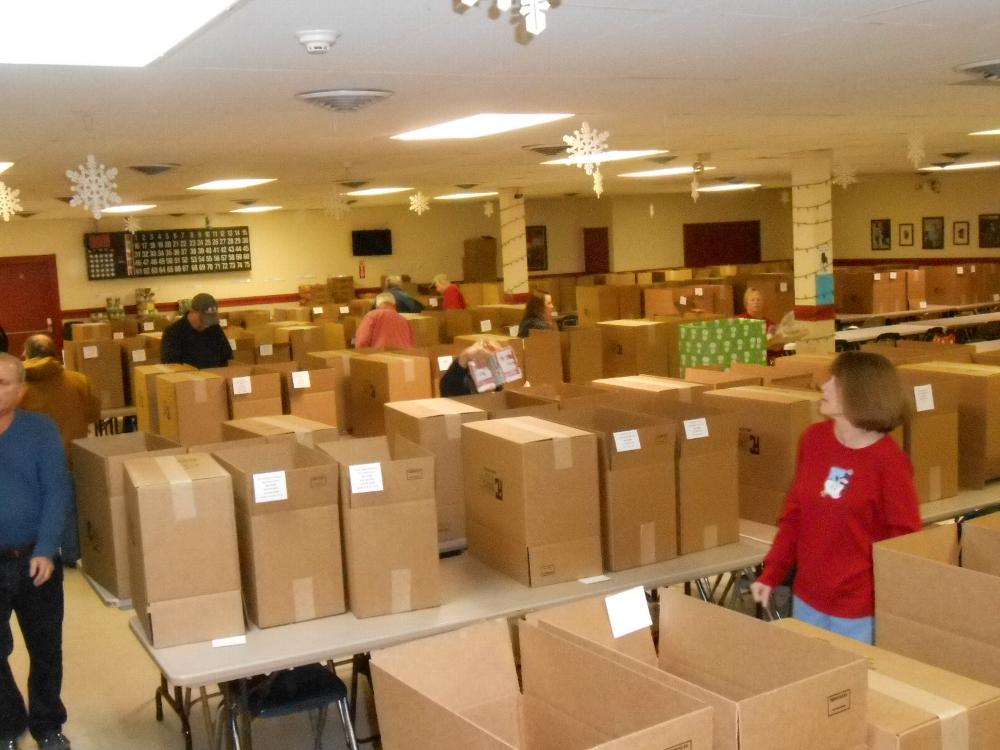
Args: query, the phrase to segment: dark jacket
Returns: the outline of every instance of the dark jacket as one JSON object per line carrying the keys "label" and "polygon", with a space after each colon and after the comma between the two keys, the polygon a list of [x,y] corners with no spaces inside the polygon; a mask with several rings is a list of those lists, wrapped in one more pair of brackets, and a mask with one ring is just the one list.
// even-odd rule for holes
{"label": "dark jacket", "polygon": [[522,319],[519,325],[517,336],[521,338],[527,338],[532,330],[556,330],[548,322],[541,318],[532,317]]}
{"label": "dark jacket", "polygon": [[396,302],[396,310],[400,313],[419,313],[423,311],[424,307],[422,303],[415,299],[398,287],[391,287],[387,290],[394,295]]}

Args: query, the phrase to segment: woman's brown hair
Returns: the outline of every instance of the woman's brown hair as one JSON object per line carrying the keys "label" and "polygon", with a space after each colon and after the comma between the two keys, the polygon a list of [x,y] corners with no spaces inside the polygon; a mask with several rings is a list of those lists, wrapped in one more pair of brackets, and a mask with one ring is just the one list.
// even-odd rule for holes
{"label": "woman's brown hair", "polygon": [[908,408],[901,381],[893,364],[883,356],[871,352],[847,351],[839,355],[831,365],[830,372],[836,378],[845,417],[856,427],[883,433],[890,432],[906,420]]}
{"label": "woman's brown hair", "polygon": [[526,303],[523,319],[535,318],[542,320],[546,320],[546,294],[537,290],[532,290]]}

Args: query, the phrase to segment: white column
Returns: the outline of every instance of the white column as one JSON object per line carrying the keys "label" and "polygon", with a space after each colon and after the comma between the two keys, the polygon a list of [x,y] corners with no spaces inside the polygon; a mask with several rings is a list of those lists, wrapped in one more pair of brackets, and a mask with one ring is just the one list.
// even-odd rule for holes
{"label": "white column", "polygon": [[499,190],[501,256],[502,268],[502,281],[505,300],[523,300],[529,292],[527,258],[524,200],[520,189],[508,188]]}
{"label": "white column", "polygon": [[830,152],[813,152],[795,159],[792,172],[792,188],[793,256],[796,318],[808,331],[805,337],[796,344],[799,352],[833,352],[835,348],[835,325],[832,301],[818,298],[818,282],[822,285],[823,277],[832,273],[833,256],[831,171],[833,158]]}

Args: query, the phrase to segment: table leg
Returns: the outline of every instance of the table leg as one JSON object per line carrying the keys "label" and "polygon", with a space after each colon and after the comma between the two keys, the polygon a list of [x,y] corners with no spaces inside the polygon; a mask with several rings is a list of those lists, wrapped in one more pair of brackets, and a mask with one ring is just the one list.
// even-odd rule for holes
{"label": "table leg", "polygon": [[707,582],[703,579],[699,578],[694,581],[700,596],[705,602],[711,602],[712,600],[710,591]]}
{"label": "table leg", "polygon": [[225,722],[224,727],[226,746],[229,750],[243,750],[240,722],[242,712],[240,696],[243,680],[237,680],[220,685],[222,692],[222,699],[224,703]]}
{"label": "table leg", "polygon": [[156,717],[159,722],[163,720],[162,702],[165,701],[174,710],[181,722],[186,750],[193,750],[193,743],[189,718],[182,689],[178,687],[174,688],[172,695],[165,676],[161,673],[161,683],[155,693]]}

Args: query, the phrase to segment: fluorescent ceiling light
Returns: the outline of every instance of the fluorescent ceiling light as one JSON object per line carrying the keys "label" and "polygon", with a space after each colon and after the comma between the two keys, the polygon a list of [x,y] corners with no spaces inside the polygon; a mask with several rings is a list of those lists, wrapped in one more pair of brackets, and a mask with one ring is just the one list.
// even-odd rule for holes
{"label": "fluorescent ceiling light", "polygon": [[727,183],[725,184],[713,185],[699,188],[697,192],[719,192],[743,190],[753,189],[761,187],[761,183]]}
{"label": "fluorescent ceiling light", "polygon": [[232,213],[262,213],[282,209],[284,206],[276,205],[257,205],[253,206],[249,206],[231,210]]}
{"label": "fluorescent ceiling light", "polygon": [[118,205],[107,207],[102,210],[103,213],[120,214],[126,214],[135,213],[148,210],[156,207],[157,204],[131,204],[129,205]]}
{"label": "fluorescent ceiling light", "polygon": [[13,166],[14,162],[6,162],[0,161],[0,173],[4,172],[8,169]]}
{"label": "fluorescent ceiling light", "polygon": [[87,2],[67,2],[63,0],[30,0],[29,2],[3,3],[3,22],[0,26],[0,64],[21,64],[143,67],[166,53],[213,19],[236,4],[236,0],[93,0]]}
{"label": "fluorescent ceiling light", "polygon": [[974,136],[983,136],[1000,135],[1000,128],[996,129],[979,131],[969,133],[969,135]]}
{"label": "fluorescent ceiling light", "polygon": [[668,150],[610,150],[587,157],[569,157],[543,161],[542,164],[568,165],[574,165],[592,163],[600,163],[646,157],[668,153]]}
{"label": "fluorescent ceiling light", "polygon": [[941,166],[933,165],[920,168],[918,171],[925,172],[950,171],[992,168],[1000,166],[1000,161],[984,161],[982,162],[956,163]]}
{"label": "fluorescent ceiling light", "polygon": [[483,113],[395,135],[391,139],[408,140],[467,139],[487,136],[551,122],[572,117],[572,114],[510,114]]}
{"label": "fluorescent ceiling light", "polygon": [[206,182],[187,188],[189,190],[226,190],[246,188],[255,186],[275,181],[275,178],[241,178],[237,179],[223,179]]}
{"label": "fluorescent ceiling light", "polygon": [[472,199],[495,196],[498,195],[498,191],[487,191],[485,192],[464,192],[435,196],[433,200],[461,200]]}
{"label": "fluorescent ceiling light", "polygon": [[[656,169],[634,172],[619,174],[618,177],[643,178],[649,178],[675,176],[693,174],[695,170],[693,166],[679,166],[675,167],[661,168]],[[716,170],[715,166],[705,166],[701,169],[704,172]]]}
{"label": "fluorescent ceiling light", "polygon": [[345,195],[357,197],[374,196],[390,194],[402,192],[412,191],[413,187],[383,187],[381,188],[370,188],[357,190],[345,193]]}

